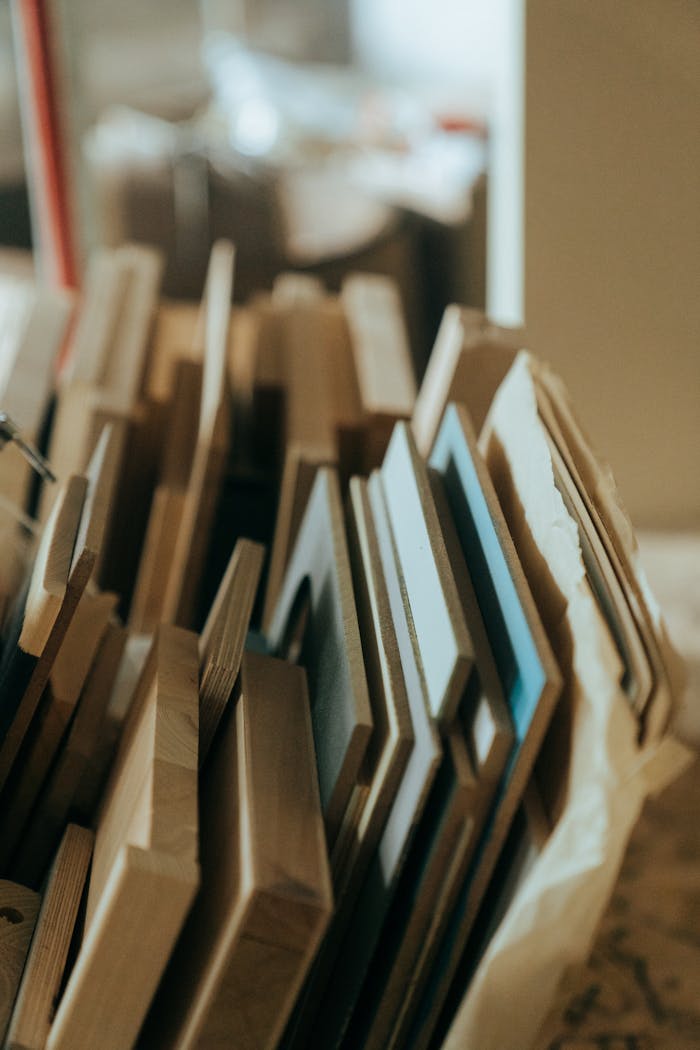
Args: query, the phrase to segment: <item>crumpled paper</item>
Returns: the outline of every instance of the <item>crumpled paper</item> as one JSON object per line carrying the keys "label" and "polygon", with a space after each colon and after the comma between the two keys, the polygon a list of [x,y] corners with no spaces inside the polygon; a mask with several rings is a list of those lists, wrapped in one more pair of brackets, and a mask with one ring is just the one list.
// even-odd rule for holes
{"label": "crumpled paper", "polygon": [[[571,747],[560,815],[543,848],[525,876],[477,968],[444,1044],[444,1050],[524,1050],[533,1043],[554,999],[558,985],[567,969],[588,957],[600,919],[612,893],[628,840],[647,795],[661,790],[691,762],[691,754],[669,734],[639,746],[638,725],[620,685],[620,660],[585,574],[578,533],[555,486],[550,454],[538,415],[533,374],[538,364],[523,350],[496,394],[480,440],[527,577],[543,558],[551,575],[545,580],[540,572],[535,586],[547,628],[547,615],[565,606],[564,621],[555,626],[553,643],[567,684],[560,703],[569,705],[572,720]],[[663,628],[655,602],[652,611],[660,632]]]}

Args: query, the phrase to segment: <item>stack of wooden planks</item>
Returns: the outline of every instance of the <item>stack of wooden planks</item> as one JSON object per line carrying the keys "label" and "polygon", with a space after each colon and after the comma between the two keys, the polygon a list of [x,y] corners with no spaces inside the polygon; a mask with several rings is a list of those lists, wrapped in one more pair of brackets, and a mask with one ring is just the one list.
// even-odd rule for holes
{"label": "stack of wooden planks", "polygon": [[[24,288],[20,311],[0,313],[12,359],[5,386],[7,407],[39,442],[50,396],[56,403],[43,442],[59,481],[32,500],[24,471],[0,470],[9,517],[0,564],[3,614],[0,697],[0,1036],[11,1050],[169,1048],[430,1048],[458,1041],[473,976],[528,869],[521,855],[542,856],[553,829],[567,814],[570,753],[562,744],[576,706],[601,689],[623,712],[635,748],[665,736],[681,685],[677,659],[637,569],[634,541],[611,478],[594,457],[557,376],[521,348],[523,337],[459,306],[448,309],[420,389],[413,374],[399,297],[388,279],[353,273],[334,294],[303,274],[285,274],[243,306],[232,307],[235,248],[221,241],[212,252],[201,304],[163,302],[158,295],[162,261],[150,248],[127,246],[95,256],[77,304]],[[52,362],[67,337],[69,364],[56,379]],[[28,368],[38,373],[33,388],[20,378]]]}

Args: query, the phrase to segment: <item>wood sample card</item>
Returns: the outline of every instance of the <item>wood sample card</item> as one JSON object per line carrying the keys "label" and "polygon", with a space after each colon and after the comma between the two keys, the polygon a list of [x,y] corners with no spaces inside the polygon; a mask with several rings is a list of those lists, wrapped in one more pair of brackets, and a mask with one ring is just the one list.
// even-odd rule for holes
{"label": "wood sample card", "polygon": [[261,574],[265,551],[261,545],[246,539],[238,539],[204,626],[199,642],[200,660],[200,723],[199,756],[200,768],[204,762],[226,706],[230,699],[239,671],[244,646]]}
{"label": "wood sample card", "polygon": [[420,459],[407,423],[397,423],[380,472],[390,521],[410,608],[427,689],[429,709],[432,716],[446,724],[453,718],[473,664],[473,648],[454,580],[451,573],[426,467]]}
{"label": "wood sample card", "polygon": [[427,1046],[512,821],[521,800],[561,688],[561,677],[505,522],[489,473],[476,447],[471,425],[463,406],[448,406],[429,463],[440,474],[482,615],[512,721],[515,744],[473,864],[461,888],[432,973],[410,1031],[409,1039],[422,1048]]}
{"label": "wood sample card", "polygon": [[0,880],[0,1040],[4,1040],[5,1034],[18,990],[31,940],[41,900],[39,894],[21,885],[5,880]]}
{"label": "wood sample card", "polygon": [[99,819],[89,887],[85,936],[46,1043],[51,1050],[126,1050],[133,1045],[199,884],[197,788],[198,758],[198,652],[196,635],[178,628],[163,626],[156,636],[127,721]]}
{"label": "wood sample card", "polygon": [[375,471],[369,480],[369,498],[404,678],[414,737],[414,745],[379,842],[356,902],[353,917],[341,946],[327,989],[317,1007],[318,1013],[310,1036],[292,1044],[295,1048],[310,1045],[330,1048],[340,1045],[358,998],[416,828],[419,822],[440,763],[442,748],[433,720],[429,716],[425,682],[421,671],[417,644],[410,608],[401,574],[379,473]]}
{"label": "wood sample card", "polygon": [[68,824],[57,854],[43,896],[35,930],[8,1032],[4,1050],[43,1050],[49,1033],[59,995],[70,946],[87,877],[95,837],[91,831],[73,824]]}
{"label": "wood sample card", "polygon": [[430,454],[445,411],[450,402],[460,403],[467,409],[475,432],[479,433],[496,390],[509,369],[525,338],[522,330],[501,328],[494,325],[479,311],[452,305],[446,309],[416,402],[412,422],[413,433],[420,453],[427,458]]}
{"label": "wood sample card", "polygon": [[332,851],[355,786],[361,781],[364,760],[373,725],[362,652],[338,479],[335,471],[325,468],[318,471],[294,550],[289,564],[269,635],[270,644],[276,652],[286,656],[287,640],[296,628],[299,614],[306,612],[301,661],[307,670],[322,803],[329,847]]}
{"label": "wood sample card", "polygon": [[306,678],[303,669],[271,657],[248,653],[243,656],[241,694],[235,709],[229,705],[204,772],[202,788],[202,886],[144,1031],[144,1045],[180,1050],[207,1050],[226,1046],[270,1050],[276,1047],[291,1009],[326,928],[332,909],[332,889],[318,789]]}

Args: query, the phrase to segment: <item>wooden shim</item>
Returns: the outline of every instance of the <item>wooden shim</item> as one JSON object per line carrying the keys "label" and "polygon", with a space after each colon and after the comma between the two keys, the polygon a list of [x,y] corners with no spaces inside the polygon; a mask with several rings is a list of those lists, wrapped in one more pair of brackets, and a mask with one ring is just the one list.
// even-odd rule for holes
{"label": "wooden shim", "polygon": [[442,477],[449,506],[464,553],[513,724],[515,744],[471,870],[462,885],[428,983],[408,1036],[420,1048],[427,1046],[513,818],[521,800],[562,685],[561,676],[524,575],[490,477],[477,448],[465,408],[452,404],[446,411],[429,463]]}
{"label": "wooden shim", "polygon": [[5,1034],[14,1004],[33,932],[40,903],[40,895],[25,887],[6,880],[0,880],[0,1040],[4,1040]]}
{"label": "wooden shim", "polygon": [[5,1044],[5,1050],[43,1050],[49,1033],[59,995],[78,912],[85,885],[95,837],[91,831],[69,823],[57,852],[42,900],[41,907]]}
{"label": "wooden shim", "polygon": [[144,1032],[149,1047],[200,1048],[232,1046],[270,1050],[277,1045],[288,1016],[327,925],[332,909],[332,892],[315,767],[314,748],[304,670],[270,657],[247,653],[243,657],[241,695],[236,708],[228,709],[204,775],[202,793],[202,887]]}
{"label": "wooden shim", "polygon": [[262,569],[265,551],[263,546],[246,539],[241,539],[237,542],[200,637],[199,649],[200,659],[200,719],[199,764],[203,765],[238,676],[244,646]]}
{"label": "wooden shim", "polygon": [[32,731],[27,737],[18,774],[3,795],[4,803],[0,824],[0,870],[7,870],[20,881],[11,860],[19,844],[32,808],[53,763],[75,709],[87,675],[116,602],[116,595],[87,593],[82,596],[51,670],[42,702],[35,717]]}
{"label": "wooden shim", "polygon": [[171,399],[174,386],[174,373],[178,362],[184,357],[201,362],[203,357],[201,342],[197,338],[201,306],[197,302],[160,300],[157,309],[154,326],[152,351],[146,383],[146,397],[164,403]]}
{"label": "wooden shim", "polygon": [[104,783],[104,772],[101,768],[99,741],[110,693],[126,641],[126,630],[110,623],[90,671],[65,743],[43,789],[22,840],[15,864],[15,869],[21,882],[34,887],[39,884],[71,811],[75,809],[85,821],[92,818],[94,803],[84,797],[89,791],[88,781],[98,784]]}
{"label": "wooden shim", "polygon": [[230,396],[227,381],[227,357],[233,283],[234,249],[228,241],[218,241],[212,249],[204,296],[205,324],[205,347],[202,392],[197,440],[163,608],[164,620],[189,627],[194,624],[203,569],[228,455],[231,425]]}
{"label": "wooden shim", "polygon": [[380,472],[392,530],[408,598],[426,684],[430,714],[446,724],[453,718],[473,664],[474,656],[472,643],[448,560],[426,468],[419,456],[408,425],[397,423]]}
{"label": "wooden shim", "polygon": [[439,765],[442,750],[436,729],[428,714],[425,683],[422,676],[410,608],[400,572],[380,478],[376,471],[369,480],[369,497],[403,673],[413,728],[414,744],[400,785],[354,909],[354,915],[341,946],[336,963],[321,1002],[315,1005],[323,1011],[317,1015],[310,1037],[304,1032],[300,1041],[292,1044],[296,1049],[310,1045],[331,1048],[340,1044],[358,997],[405,859]]}
{"label": "wooden shim", "polygon": [[494,325],[479,311],[452,305],[446,309],[415,405],[412,423],[413,432],[419,452],[427,458],[430,454],[447,405],[452,401],[464,404],[471,418],[475,431],[479,433],[494,394],[523,343],[524,337],[522,330],[501,328]]}
{"label": "wooden shim", "polygon": [[98,823],[88,900],[85,937],[47,1041],[48,1050],[90,1050],[98,1045],[105,1050],[126,1050],[133,1045],[198,885],[197,751],[198,747],[197,636],[181,629],[163,626],[156,637],[125,729]]}
{"label": "wooden shim", "polygon": [[342,302],[350,331],[353,355],[359,383],[362,406],[369,417],[410,418],[414,408],[416,387],[407,333],[397,287],[394,281],[384,276],[354,273],[344,279],[342,289]]}
{"label": "wooden shim", "polygon": [[323,810],[329,847],[331,851],[354,788],[361,778],[366,750],[372,732],[373,722],[366,681],[337,473],[327,468],[318,471],[285,578],[269,634],[272,649],[284,655],[285,638],[298,612],[297,605],[308,587],[308,621],[304,638],[302,661],[307,668]]}

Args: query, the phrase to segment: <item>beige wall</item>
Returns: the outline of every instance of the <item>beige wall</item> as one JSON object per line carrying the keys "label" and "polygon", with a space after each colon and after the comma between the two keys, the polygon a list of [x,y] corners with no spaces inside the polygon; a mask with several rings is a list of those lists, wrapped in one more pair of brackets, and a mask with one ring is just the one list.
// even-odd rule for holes
{"label": "beige wall", "polygon": [[583,421],[601,452],[610,460],[635,524],[682,527],[700,526],[700,5],[697,0],[526,0],[525,195],[525,320],[532,348],[550,359],[566,377]]}

